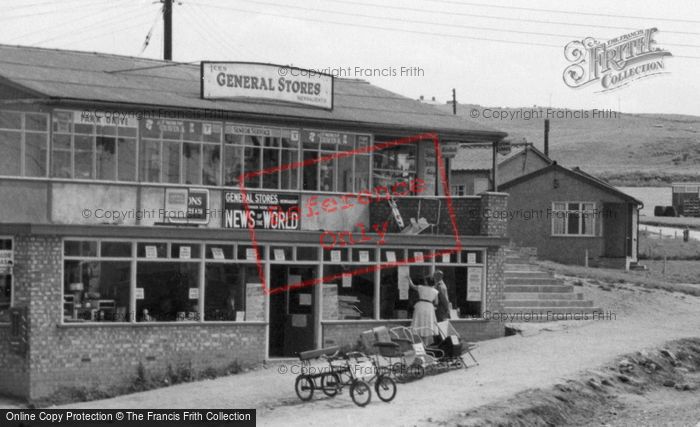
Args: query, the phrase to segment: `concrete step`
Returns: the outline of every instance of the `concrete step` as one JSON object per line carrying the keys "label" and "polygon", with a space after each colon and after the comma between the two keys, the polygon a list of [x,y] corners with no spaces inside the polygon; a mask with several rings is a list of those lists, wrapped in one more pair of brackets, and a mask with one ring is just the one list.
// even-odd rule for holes
{"label": "concrete step", "polygon": [[537,309],[542,307],[563,308],[584,308],[593,307],[593,301],[587,300],[546,300],[525,299],[521,300],[507,300],[503,302],[504,308]]}
{"label": "concrete step", "polygon": [[511,285],[506,284],[504,288],[504,292],[518,292],[537,293],[541,293],[548,292],[546,293],[557,292],[573,292],[573,285],[529,285],[525,284]]}
{"label": "concrete step", "polygon": [[551,277],[545,278],[514,277],[505,277],[505,284],[508,285],[556,285],[563,284],[562,280]]}
{"label": "concrete step", "polygon": [[553,278],[553,274],[549,272],[539,271],[534,270],[518,271],[511,271],[508,270],[504,271],[506,279],[511,278]]}
{"label": "concrete step", "polygon": [[583,300],[583,293],[567,292],[551,292],[547,293],[525,292],[504,292],[504,300],[520,300],[529,299],[552,300]]}
{"label": "concrete step", "polygon": [[[591,319],[591,314],[597,312],[601,317],[604,313],[600,307],[585,307],[581,308],[561,307],[539,307],[534,309],[516,308],[504,308],[502,312],[503,313],[514,315],[538,315],[542,316],[553,315],[580,315],[584,314],[588,315],[588,319]],[[545,318],[539,320],[567,320],[562,318]],[[586,320],[584,319],[573,319],[576,320]],[[516,319],[512,321],[518,321]]]}
{"label": "concrete step", "polygon": [[540,271],[539,266],[527,263],[509,263],[505,262],[504,265],[504,271]]}

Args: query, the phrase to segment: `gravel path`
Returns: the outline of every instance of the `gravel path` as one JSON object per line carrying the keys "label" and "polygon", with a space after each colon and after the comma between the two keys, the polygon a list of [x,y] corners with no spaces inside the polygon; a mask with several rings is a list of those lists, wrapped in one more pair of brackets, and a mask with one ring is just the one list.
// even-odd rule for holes
{"label": "gravel path", "polygon": [[324,397],[303,404],[296,398],[293,388],[295,374],[278,374],[280,367],[292,368],[288,365],[273,364],[264,369],[229,377],[181,385],[99,401],[70,405],[75,408],[258,408],[258,425],[313,426],[344,425],[425,425],[456,416],[467,409],[501,400],[529,388],[546,387],[575,376],[579,371],[596,368],[620,354],[660,345],[669,340],[700,335],[700,298],[665,292],[644,290],[623,284],[614,284],[613,291],[605,291],[596,285],[587,283],[577,290],[583,290],[585,297],[615,314],[615,320],[608,320],[521,325],[524,334],[482,342],[474,354],[481,364],[471,368],[427,377],[420,381],[399,385],[397,396],[393,402],[386,404],[374,398],[368,407],[358,408],[352,403],[347,391],[332,400]]}

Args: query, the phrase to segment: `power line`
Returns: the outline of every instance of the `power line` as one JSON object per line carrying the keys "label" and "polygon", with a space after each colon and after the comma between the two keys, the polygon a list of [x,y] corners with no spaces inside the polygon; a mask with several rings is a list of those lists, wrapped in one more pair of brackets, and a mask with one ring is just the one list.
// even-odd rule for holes
{"label": "power line", "polygon": [[97,21],[90,25],[82,28],[80,32],[73,30],[41,40],[31,44],[33,46],[57,40],[57,39],[78,37],[85,38],[85,33],[91,29],[97,28],[101,29],[132,20],[143,15],[143,11],[135,9],[127,16],[121,15],[122,19],[111,22],[107,22],[115,18],[114,16],[110,16],[104,19]]}
{"label": "power line", "polygon": [[[247,2],[256,4],[286,8],[298,10],[326,13],[339,15],[364,18],[388,20],[396,22],[415,24],[437,25],[445,27],[472,29],[499,32],[521,34],[544,36],[548,37],[575,38],[581,37],[580,35],[566,34],[560,34],[519,30],[474,26],[457,24],[443,23],[437,23],[430,21],[380,17],[378,16],[359,13],[334,11],[326,9],[310,8],[298,6],[285,5],[277,3],[257,0],[247,0]],[[695,47],[700,48],[700,45],[664,43],[666,45],[684,47]]]}
{"label": "power line", "polygon": [[[208,17],[205,11],[202,10],[200,6],[196,4],[192,4],[192,17],[200,24],[207,34],[226,50],[230,50],[237,53],[241,50],[252,57],[253,55],[249,49],[240,49],[231,44],[225,34],[223,34],[215,22]],[[201,16],[202,21],[198,20]],[[211,24],[207,26],[207,22]],[[215,30],[217,34],[213,34]]]}
{"label": "power line", "polygon": [[147,34],[143,45],[141,50],[137,56],[139,56],[144,53],[144,52],[150,43],[150,41],[157,24],[160,17],[163,12],[163,7],[160,8],[156,14],[156,16]]}
{"label": "power line", "polygon": [[[123,7],[119,4],[112,4],[111,7],[106,7],[99,10],[89,15],[80,17],[81,20],[85,20],[101,14],[106,11],[109,11],[113,9]],[[36,34],[36,31],[31,31],[9,39],[8,38],[7,42],[11,42],[17,40]],[[50,28],[53,30],[70,25],[75,25],[75,21],[71,20],[55,25]]]}
{"label": "power line", "polygon": [[[444,11],[429,9],[416,8],[401,6],[401,10],[431,14],[436,14],[453,17],[457,16],[472,17],[497,20],[502,21],[527,22],[542,24],[550,24],[572,26],[576,27],[597,28],[631,31],[638,29],[638,28],[625,27],[596,24],[588,24],[549,20],[545,20],[529,18],[516,18],[493,15],[488,15],[451,11]],[[324,0],[327,2],[357,6],[363,6],[375,8],[388,9],[393,11],[397,10],[394,6],[390,6],[378,4],[346,0]],[[675,31],[669,30],[663,30],[664,33],[688,35],[700,35],[700,32]],[[436,1],[434,0],[424,0],[427,1]]]}
{"label": "power line", "polygon": [[640,16],[623,15],[587,12],[569,11],[562,10],[522,7],[498,5],[448,0],[425,0],[427,1],[439,3],[463,5],[490,8],[506,9],[541,12],[566,14],[599,17],[610,17],[618,19],[622,18],[631,19],[637,19],[670,22],[695,23],[700,23],[698,20],[689,20],[673,18],[646,17]]}
{"label": "power line", "polygon": [[[21,18],[29,17],[33,17],[54,14],[74,13],[76,11],[72,8],[62,10],[53,10],[41,12],[37,12],[27,13],[20,15],[7,15],[0,17],[0,21],[3,21]],[[106,6],[96,3],[93,4],[90,4],[83,7],[82,10],[88,9],[91,10],[95,8],[102,8]],[[69,0],[60,4],[73,3]],[[53,3],[56,4],[56,2]]]}
{"label": "power line", "polygon": [[[306,17],[298,17],[285,14],[277,14],[269,12],[264,12],[209,4],[199,3],[200,6],[215,8],[253,14],[271,16],[288,19],[322,23],[353,27],[364,28],[393,32],[397,32],[453,38],[513,44],[529,46],[533,46],[552,47],[562,49],[564,46],[545,43],[510,40],[499,39],[442,33],[414,30],[400,29],[366,24],[354,23],[350,23],[343,21]],[[684,56],[674,55],[674,57],[681,58],[685,58],[700,59],[700,56]]]}

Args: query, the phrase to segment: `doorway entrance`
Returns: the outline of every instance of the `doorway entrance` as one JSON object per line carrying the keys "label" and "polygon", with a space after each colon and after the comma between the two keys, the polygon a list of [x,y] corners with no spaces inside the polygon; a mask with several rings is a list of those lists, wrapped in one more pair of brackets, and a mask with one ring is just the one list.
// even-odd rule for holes
{"label": "doorway entrance", "polygon": [[[299,352],[315,348],[315,337],[317,320],[315,286],[304,287],[270,294],[269,351],[269,357],[295,357]],[[317,278],[318,267],[313,265],[304,266],[294,265],[270,264],[270,291],[298,282]]]}

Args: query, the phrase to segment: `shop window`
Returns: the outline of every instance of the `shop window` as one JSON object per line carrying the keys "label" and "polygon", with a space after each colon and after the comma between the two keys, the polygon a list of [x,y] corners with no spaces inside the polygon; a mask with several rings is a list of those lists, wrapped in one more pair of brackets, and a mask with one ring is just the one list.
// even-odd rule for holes
{"label": "shop window", "polygon": [[140,180],[146,182],[160,182],[161,164],[161,148],[160,141],[155,140],[142,139],[141,142],[139,157],[140,161]]}
{"label": "shop window", "polygon": [[[51,172],[53,177],[83,179],[94,179],[108,181],[122,180],[127,181],[134,181],[136,177],[135,173],[136,163],[136,128],[128,125],[104,124],[96,124],[82,121],[82,112],[56,111],[53,115],[53,144]],[[144,150],[141,154],[144,159],[148,159],[153,153]],[[34,141],[33,155],[36,155],[38,142]],[[42,171],[38,166],[33,166],[34,174]],[[35,121],[32,126],[36,128],[42,124]],[[144,169],[144,176],[148,175]]]}
{"label": "shop window", "polygon": [[238,245],[237,255],[238,259],[243,260],[252,261],[261,260],[265,259],[265,253],[264,248],[245,245]]}
{"label": "shop window", "polygon": [[240,183],[239,179],[243,171],[243,135],[235,134],[233,128],[227,126],[224,138],[224,186],[238,186]]}
{"label": "shop window", "polygon": [[[65,240],[64,245],[64,321],[69,322],[129,322],[131,270],[131,251],[132,243],[126,242]],[[113,258],[125,258],[120,260]]]}
{"label": "shop window", "polygon": [[162,180],[166,183],[180,183],[180,149],[181,143],[178,141],[163,141],[162,146],[162,166]]}
{"label": "shop window", "polygon": [[223,260],[231,260],[235,259],[234,245],[229,245],[211,244],[206,246],[206,259]]}
{"label": "shop window", "polygon": [[319,249],[316,247],[298,246],[296,249],[296,261],[318,261],[319,256],[318,255]]}
{"label": "shop window", "polygon": [[322,302],[323,300],[322,315],[322,320],[359,320],[374,319],[374,312],[375,272],[373,271],[356,274],[353,271],[371,267],[371,265],[354,265],[350,267],[341,265],[325,265],[323,269]]}
{"label": "shop window", "polygon": [[195,321],[200,319],[198,308],[199,294],[199,264],[192,262],[176,262],[138,261],[137,266],[136,299],[136,320],[140,322],[159,321],[165,322],[178,321]]}
{"label": "shop window", "polygon": [[82,322],[86,321],[97,322],[105,321],[110,322],[123,322],[130,321],[127,317],[130,299],[131,261],[69,260],[64,260],[64,320],[68,322]]}
{"label": "shop window", "polygon": [[417,146],[414,144],[402,144],[373,152],[373,173],[374,185],[391,187],[390,186],[399,182],[409,182],[416,178],[416,166]]}
{"label": "shop window", "polygon": [[0,111],[0,153],[0,176],[18,176],[43,177],[47,176],[48,142],[48,115],[35,113],[4,111]]}
{"label": "shop window", "polygon": [[370,183],[370,156],[362,150],[368,150],[370,137],[366,135],[338,134],[332,132],[328,133],[312,131],[303,132],[302,144],[304,165],[302,173],[304,190],[311,191],[338,192],[357,192],[369,189]]}
{"label": "shop window", "polygon": [[293,247],[288,246],[286,247],[270,247],[270,259],[276,261],[290,261],[294,260],[293,255]]}
{"label": "shop window", "polygon": [[551,216],[552,218],[552,235],[559,236],[595,236],[595,203],[591,202],[554,202]]}
{"label": "shop window", "polygon": [[187,142],[182,145],[183,151],[183,169],[184,183],[191,185],[201,185],[202,172],[202,166],[201,162],[202,156],[201,152],[202,148],[201,144],[189,143]]}
{"label": "shop window", "polygon": [[167,258],[167,243],[155,243],[139,242],[137,245],[137,256],[140,258],[147,258],[151,259],[158,258]]}
{"label": "shop window", "polygon": [[205,321],[249,321],[264,320],[264,294],[260,290],[260,280],[256,266],[230,263],[211,263],[207,262],[205,270]]}
{"label": "shop window", "polygon": [[452,314],[457,316],[457,318],[478,318],[482,316],[483,283],[484,283],[484,270],[483,266],[441,266],[437,269],[443,273],[443,279],[448,291],[448,297],[452,310]]}
{"label": "shop window", "polygon": [[203,157],[202,180],[202,184],[211,186],[220,185],[221,181],[220,174],[221,176],[221,158],[220,151],[221,149],[219,145],[209,144],[203,144]]}
{"label": "shop window", "polygon": [[171,243],[171,253],[169,257],[179,259],[196,259],[200,258],[200,244],[182,243]]}
{"label": "shop window", "polygon": [[[425,279],[431,275],[431,267],[428,265],[417,265],[413,264],[399,267],[394,267],[384,268],[380,270],[380,315],[382,319],[411,319],[413,314],[413,306],[418,301],[417,297],[417,293],[408,286],[408,281],[404,279],[406,272],[410,275],[412,281],[416,284],[421,284],[425,283]],[[398,279],[401,274],[401,280]]]}
{"label": "shop window", "polygon": [[0,238],[0,323],[10,322],[9,311],[12,305],[13,291],[13,241],[9,238]]}
{"label": "shop window", "polygon": [[109,242],[105,241],[100,244],[100,251],[101,257],[107,257],[130,258],[132,254],[132,242]]}
{"label": "shop window", "polygon": [[64,243],[64,256],[69,257],[97,257],[98,241],[90,241],[66,240]]}

